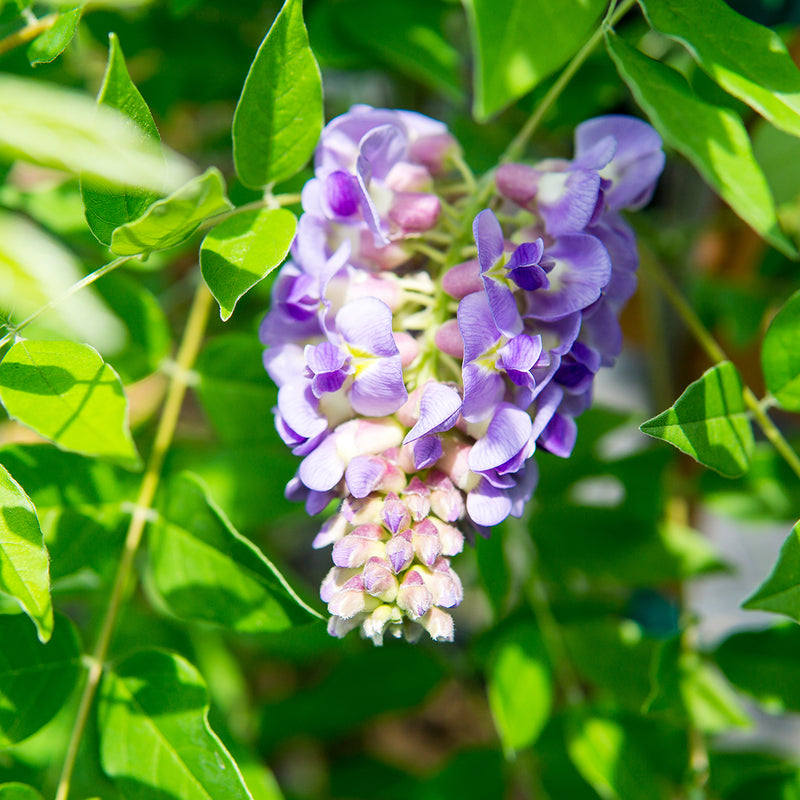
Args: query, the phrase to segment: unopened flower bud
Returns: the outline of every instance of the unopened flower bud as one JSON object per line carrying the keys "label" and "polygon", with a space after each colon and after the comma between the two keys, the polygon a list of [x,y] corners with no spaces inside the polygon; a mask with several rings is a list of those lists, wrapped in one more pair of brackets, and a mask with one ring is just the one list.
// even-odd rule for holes
{"label": "unopened flower bud", "polygon": [[381,517],[385,526],[392,534],[396,534],[407,529],[411,523],[411,516],[405,503],[399,499],[396,493],[389,493],[384,501]]}
{"label": "unopened flower bud", "polygon": [[441,545],[436,527],[428,518],[414,525],[412,532],[412,542],[417,556],[422,563],[431,566],[436,560],[441,553]]}
{"label": "unopened flower bud", "polygon": [[414,556],[414,548],[411,541],[411,534],[408,529],[395,535],[386,543],[385,548],[386,556],[391,564],[393,569],[396,574],[405,569],[410,563]]}
{"label": "unopened flower bud", "polygon": [[418,620],[432,638],[437,641],[453,641],[454,635],[454,625],[452,617],[446,612],[433,605],[429,610],[422,618]]}
{"label": "unopened flower bud", "polygon": [[391,221],[407,232],[423,232],[429,230],[435,226],[441,209],[439,198],[435,195],[421,192],[398,192],[395,197],[395,201],[389,212],[389,217]]}
{"label": "unopened flower bud", "polygon": [[393,602],[397,596],[398,588],[398,582],[388,561],[382,558],[373,557],[365,564],[363,572],[363,578],[365,589],[368,593],[387,603]]}
{"label": "unopened flower bud", "polygon": [[432,594],[425,584],[419,572],[412,569],[406,575],[400,586],[397,597],[397,605],[408,614],[411,619],[416,620],[423,616],[431,606],[433,599]]}
{"label": "unopened flower bud", "polygon": [[414,521],[418,522],[427,517],[431,508],[429,499],[430,491],[426,485],[421,481],[419,477],[415,476],[411,481],[403,492],[403,501]]}

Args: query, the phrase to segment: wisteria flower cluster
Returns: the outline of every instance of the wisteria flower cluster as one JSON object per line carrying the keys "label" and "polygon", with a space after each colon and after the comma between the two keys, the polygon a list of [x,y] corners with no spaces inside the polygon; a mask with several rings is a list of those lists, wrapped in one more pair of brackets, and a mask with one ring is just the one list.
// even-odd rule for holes
{"label": "wisteria flower cluster", "polygon": [[495,171],[485,205],[472,220],[473,243],[464,241],[462,219],[480,191],[462,160],[460,146],[443,124],[415,113],[356,106],[324,128],[315,156],[315,175],[302,190],[303,209],[291,257],[274,284],[272,306],[261,326],[266,368],[280,388],[274,417],[281,439],[302,459],[286,495],[305,502],[308,513],[320,513],[335,498],[342,502],[314,539],[314,548],[333,544],[333,567],[322,584],[321,597],[328,604],[330,633],[339,637],[356,628],[379,645],[386,633],[415,640],[425,629],[433,639],[452,640],[454,629],[450,611],[464,595],[450,559],[462,550],[465,530],[486,535],[509,515],[520,516],[537,483],[536,448],[567,458],[576,439],[575,418],[591,404],[593,380],[600,366],[612,366],[622,347],[618,313],[635,289],[638,260],[634,233],[619,211],[641,208],[651,196],[665,160],[657,132],[639,119],[612,115],[583,122],[576,131],[574,159],[503,165]]}

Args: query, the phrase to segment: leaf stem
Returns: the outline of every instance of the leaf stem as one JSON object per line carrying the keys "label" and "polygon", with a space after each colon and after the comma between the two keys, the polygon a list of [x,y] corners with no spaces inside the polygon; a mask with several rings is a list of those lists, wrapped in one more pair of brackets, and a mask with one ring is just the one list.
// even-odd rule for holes
{"label": "leaf stem", "polygon": [[600,25],[564,69],[523,127],[509,145],[499,160],[501,164],[520,158],[527,143],[553,105],[577,71],[602,39],[606,30],[614,26],[619,19],[627,13],[637,0],[624,0],[618,5],[612,3]]}
{"label": "leaf stem", "polygon": [[[722,348],[704,325],[695,311],[669,277],[663,267],[653,255],[643,251],[642,264],[650,278],[657,284],[698,343],[714,363],[730,360]],[[756,395],[748,386],[743,385],[743,400],[752,413],[757,423],[768,440],[787,463],[795,474],[800,478],[800,457],[790,445],[770,418]]]}
{"label": "leaf stem", "polygon": [[0,55],[10,51],[21,45],[28,43],[53,26],[60,14],[56,13],[51,13],[39,19],[35,19],[29,20],[25,26],[6,37],[0,40]]}
{"label": "leaf stem", "polygon": [[64,293],[50,301],[29,316],[17,325],[13,326],[9,324],[10,330],[0,340],[0,348],[9,343],[18,333],[45,313],[61,303],[79,291],[115,269],[121,265],[140,256],[122,256],[104,265],[85,276],[67,289]]}
{"label": "leaf stem", "polygon": [[204,283],[200,283],[196,291],[176,360],[177,369],[172,373],[160,419],[127,533],[124,548],[98,638],[89,663],[89,671],[68,745],[56,793],[55,800],[67,800],[70,783],[83,733],[99,683],[124,593],[131,575],[134,561],[158,486],[165,457],[173,438],[188,383],[187,378],[199,351],[204,335],[213,299]]}
{"label": "leaf stem", "polygon": [[197,230],[202,230],[210,228],[228,219],[246,211],[259,210],[265,208],[277,208],[295,204],[301,202],[301,194],[280,194],[278,195],[267,195],[262,198],[210,217],[203,221]]}

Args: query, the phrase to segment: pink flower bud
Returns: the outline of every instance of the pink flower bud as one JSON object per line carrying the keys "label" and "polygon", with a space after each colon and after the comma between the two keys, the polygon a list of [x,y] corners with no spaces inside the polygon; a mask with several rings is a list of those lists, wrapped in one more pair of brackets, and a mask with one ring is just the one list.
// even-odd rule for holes
{"label": "pink flower bud", "polygon": [[393,602],[397,596],[398,588],[398,582],[387,559],[373,557],[365,564],[363,572],[363,578],[365,589],[370,595],[377,597],[385,603]]}
{"label": "pink flower bud", "polygon": [[399,244],[392,242],[382,247],[376,247],[372,232],[368,230],[363,230],[360,235],[359,254],[363,259],[372,265],[376,265],[382,270],[390,270],[395,269],[409,260],[410,254]]}
{"label": "pink flower bud", "polygon": [[402,161],[395,164],[390,170],[385,179],[386,186],[396,192],[431,192],[433,182],[432,177],[428,169],[420,164],[413,164],[409,162]]}
{"label": "pink flower bud", "polygon": [[337,616],[333,616],[329,618],[327,628],[328,634],[337,638],[342,638],[348,633],[360,625],[364,614],[359,614],[347,619],[343,619]]}
{"label": "pink flower bud", "polygon": [[464,537],[460,530],[453,526],[448,525],[434,517],[430,520],[436,527],[438,532],[442,548],[442,554],[445,556],[452,556],[460,553],[463,549]]}
{"label": "pink flower bud", "polygon": [[495,173],[495,180],[499,193],[521,206],[528,206],[535,198],[538,186],[539,172],[531,166],[520,164],[504,164],[499,167]]}
{"label": "pink flower bud", "polygon": [[463,495],[446,475],[437,471],[434,480],[433,486],[429,477],[429,485],[431,485],[431,507],[435,515],[447,522],[453,522],[463,517],[465,510]]}
{"label": "pink flower bud", "polygon": [[418,522],[427,517],[430,512],[430,502],[429,498],[430,492],[427,486],[416,475],[414,477],[403,492],[403,500],[413,520]]}
{"label": "pink flower bud", "polygon": [[366,618],[362,624],[362,631],[364,636],[371,639],[376,646],[382,645],[384,632],[387,626],[399,626],[402,622],[402,616],[398,608],[393,605],[382,605],[377,608]]}
{"label": "pink flower bud", "polygon": [[434,336],[434,343],[441,351],[454,358],[463,358],[464,348],[462,339],[457,320],[451,319],[438,328]]}
{"label": "pink flower bud", "polygon": [[407,529],[411,523],[411,516],[405,503],[398,498],[397,494],[392,492],[388,494],[384,502],[381,517],[385,526],[392,534],[396,534]]}
{"label": "pink flower bud", "polygon": [[452,617],[446,612],[435,606],[433,606],[422,618],[417,621],[426,629],[433,640],[440,641],[453,641],[454,635],[454,625]]}
{"label": "pink flower bud", "polygon": [[346,583],[354,577],[361,574],[361,569],[345,569],[333,567],[328,573],[322,583],[320,589],[320,598],[323,602],[328,603],[336,593],[343,589]]}
{"label": "pink flower bud", "polygon": [[468,492],[475,488],[480,481],[481,477],[470,470],[468,462],[469,455],[472,445],[460,443],[450,440],[445,440],[443,455],[437,463],[437,467],[449,477],[454,485],[464,492]]}
{"label": "pink flower bud", "polygon": [[437,529],[429,519],[425,519],[413,526],[412,533],[412,542],[416,553],[420,561],[429,566],[433,564],[441,553],[441,545],[439,538]]}
{"label": "pink flower bud", "polygon": [[409,570],[400,586],[397,597],[397,604],[410,618],[415,620],[423,616],[431,606],[433,597],[417,570]]}
{"label": "pink flower bud", "polygon": [[403,332],[393,332],[393,337],[400,353],[402,367],[406,368],[416,359],[419,353],[419,345],[414,337],[407,333]]}
{"label": "pink flower bud", "polygon": [[411,562],[414,556],[414,550],[411,540],[411,534],[410,530],[406,530],[394,535],[385,546],[385,554],[396,574],[405,569]]}
{"label": "pink flower bud", "polygon": [[389,212],[389,217],[392,222],[397,225],[405,232],[423,232],[429,230],[435,226],[441,209],[439,198],[435,195],[421,192],[398,192],[395,196],[395,201]]}
{"label": "pink flower bud", "polygon": [[359,499],[349,496],[344,499],[339,513],[354,527],[363,524],[371,522],[379,518],[380,511],[382,507],[382,499],[372,496]]}
{"label": "pink flower bud", "polygon": [[445,162],[450,155],[460,152],[460,146],[456,139],[449,133],[444,133],[422,136],[411,143],[410,154],[413,159],[422,163],[435,175],[442,171]]}
{"label": "pink flower bud", "polygon": [[423,578],[434,599],[434,604],[442,607],[451,608],[460,604],[463,599],[463,588],[458,575],[451,569],[449,559],[439,557],[430,571],[422,572]]}
{"label": "pink flower bud", "polygon": [[365,525],[335,543],[332,554],[333,563],[338,567],[351,568],[363,566],[371,557],[384,555],[385,549],[383,542],[377,537],[369,535],[363,537],[357,533],[368,526]]}
{"label": "pink flower bud", "polygon": [[370,613],[381,603],[378,599],[368,594],[362,590],[353,589],[349,590],[342,590],[335,595],[328,604],[328,610],[330,614],[344,619],[348,619],[353,617],[357,614],[364,612]]}
{"label": "pink flower bud", "polygon": [[452,297],[459,300],[469,294],[479,291],[483,291],[483,284],[480,274],[480,268],[477,258],[469,261],[456,265],[446,272],[442,278],[442,288]]}

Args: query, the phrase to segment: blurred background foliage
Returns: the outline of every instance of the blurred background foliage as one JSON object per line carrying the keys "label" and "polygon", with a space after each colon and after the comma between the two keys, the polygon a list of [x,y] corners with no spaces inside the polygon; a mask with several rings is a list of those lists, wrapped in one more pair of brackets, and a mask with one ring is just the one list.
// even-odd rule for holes
{"label": "blurred background foliage", "polygon": [[[528,518],[508,523],[459,558],[467,595],[456,616],[456,644],[387,642],[380,650],[352,635],[340,642],[327,636],[322,622],[271,634],[239,634],[177,620],[166,611],[142,559],[143,584],[128,597],[111,649],[115,659],[147,644],[177,651],[197,666],[210,687],[212,725],[238,761],[254,797],[383,799],[668,797],[791,798],[800,796],[797,669],[800,631],[753,617],[757,630],[698,639],[694,581],[737,569],[701,530],[709,514],[725,517],[745,538],[762,536],[760,525],[779,522],[786,531],[800,508],[797,482],[774,452],[759,442],[749,475],[728,482],[665,447],[649,446],[635,426],[666,405],[708,365],[703,356],[646,281],[625,315],[627,354],[599,392],[606,405],[581,417],[576,451],[569,460],[537,455],[542,477]],[[100,0],[87,4],[72,42],[54,62],[32,67],[22,46],[1,55],[0,69],[96,94],[105,68],[109,31],[118,34],[132,78],[153,111],[163,141],[204,167],[219,166],[237,205],[258,197],[234,178],[230,124],[248,67],[280,4],[258,0]],[[256,329],[269,301],[269,278],[242,299],[230,323],[213,320],[166,469],[168,477],[187,469],[201,476],[234,525],[277,561],[312,605],[330,556],[309,549],[319,523],[282,497],[297,464],[275,434],[270,412],[277,394],[263,370]],[[486,123],[473,120],[470,40],[465,10],[454,0],[306,0],[304,9],[311,45],[322,69],[327,120],[357,103],[417,110],[447,122],[476,172],[490,169],[552,84],[553,76]],[[796,285],[796,265],[766,245],[726,209],[684,161],[671,157],[652,206],[637,219],[644,257],[665,263],[755,390],[763,394],[757,348],[770,316]],[[124,535],[126,517],[113,503],[132,498],[136,477],[122,469],[40,447],[25,430],[7,421],[0,426],[0,460],[37,504],[52,558],[55,604],[79,626],[85,646],[94,640]],[[104,279],[30,328],[38,338],[74,337],[94,344],[121,376],[130,394],[133,431],[147,443],[166,381],[158,367],[172,350],[194,286],[196,241]],[[76,179],[16,163],[0,188],[0,306],[4,315],[24,316],[105,261],[105,252],[86,228]],[[570,155],[573,126],[599,113],[639,113],[602,47],[586,61],[553,108],[533,145],[533,155]],[[23,781],[52,794],[75,709],[75,697],[40,732],[0,752],[0,782]],[[800,144],[744,113],[758,154],[789,228],[800,232]],[[692,65],[680,47],[651,32],[635,10],[617,29],[687,74],[696,92],[744,110]],[[73,780],[73,797],[123,797],[97,764],[96,730],[90,725]],[[780,31],[796,55],[799,2],[738,0],[736,10]],[[16,1],[0,4],[0,41],[25,25]],[[301,173],[280,189],[297,191],[310,173]],[[797,419],[781,416],[784,429],[797,436]],[[729,599],[737,605],[754,586]],[[33,4],[40,17],[53,7]]]}

